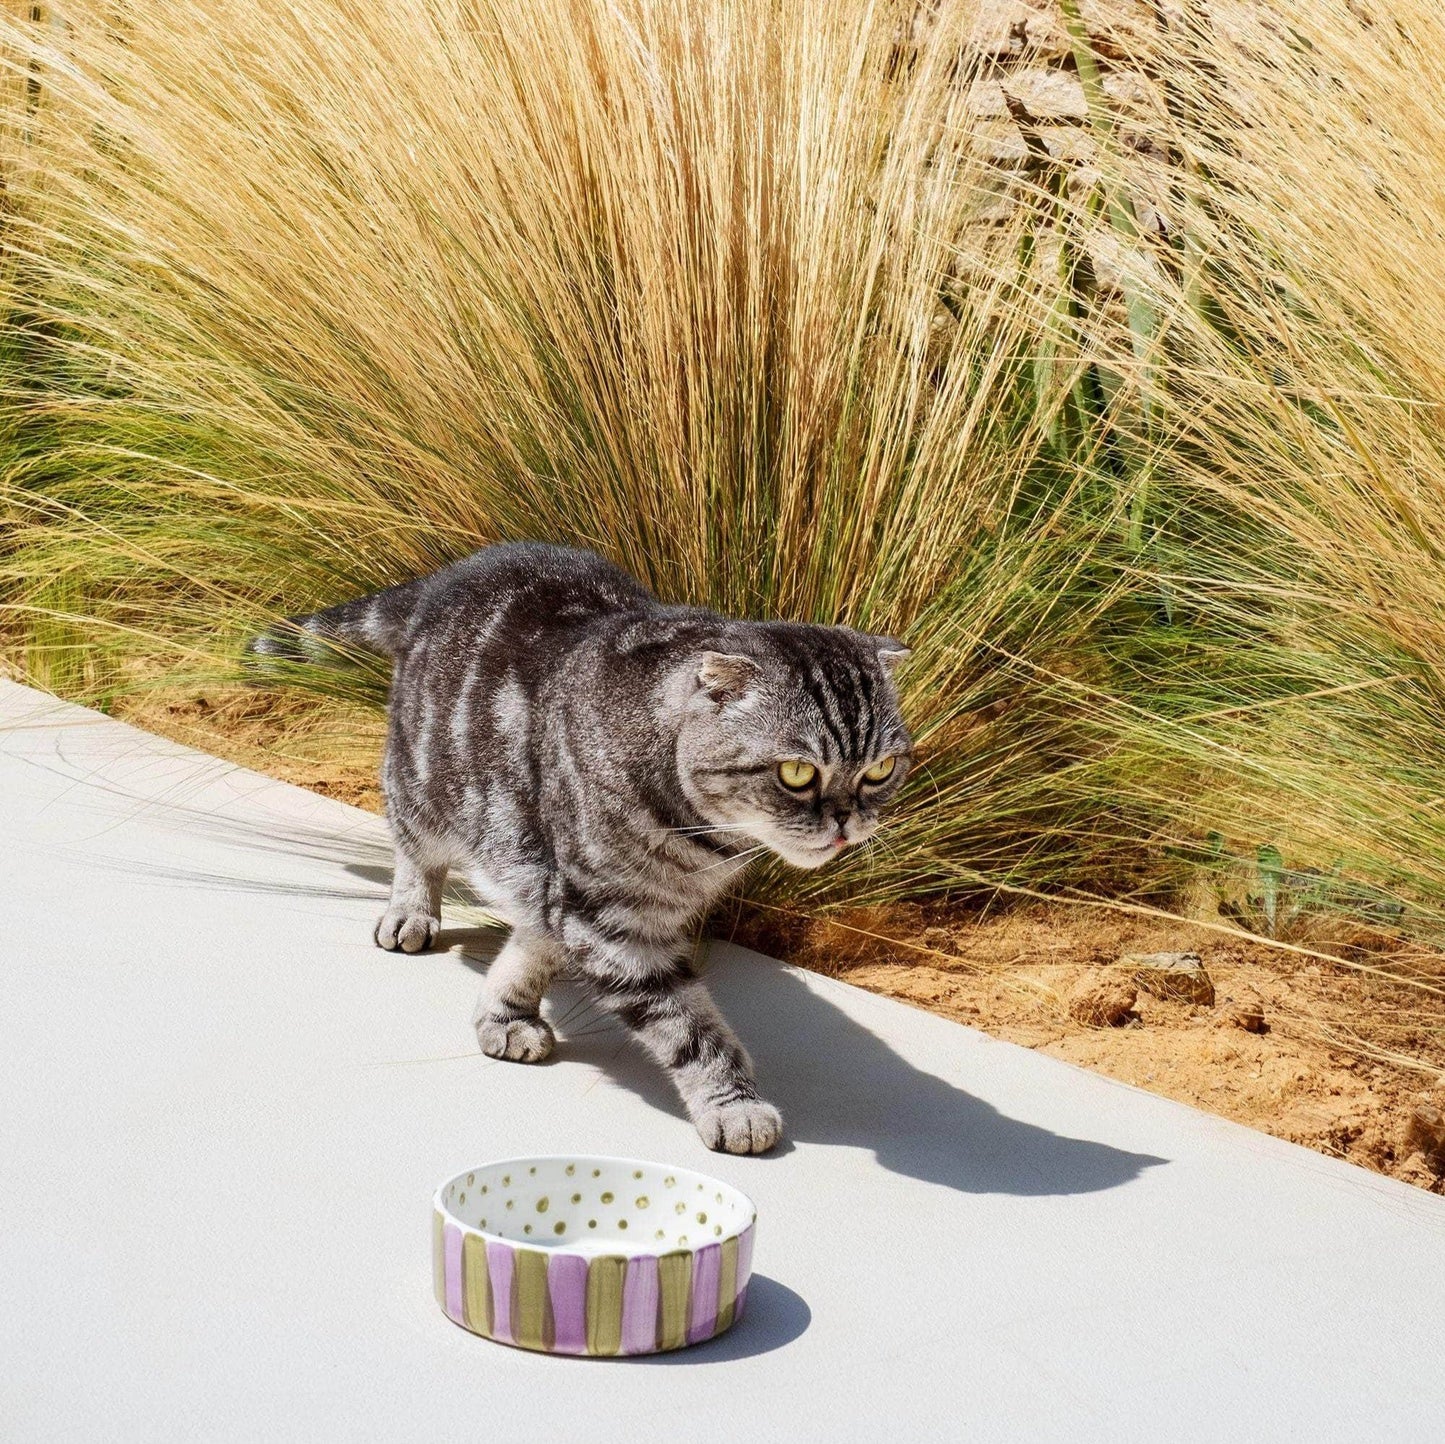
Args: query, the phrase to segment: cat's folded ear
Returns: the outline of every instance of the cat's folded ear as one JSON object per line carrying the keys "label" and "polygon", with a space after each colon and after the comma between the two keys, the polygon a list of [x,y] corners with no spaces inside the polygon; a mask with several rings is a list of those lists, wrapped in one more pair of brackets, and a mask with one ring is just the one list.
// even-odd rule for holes
{"label": "cat's folded ear", "polygon": [[897,666],[911,655],[911,648],[894,638],[887,636],[872,635],[868,638],[876,648],[878,658],[885,670],[891,674]]}
{"label": "cat's folded ear", "polygon": [[761,672],[757,662],[747,656],[706,651],[701,657],[697,673],[698,684],[715,701],[721,704],[739,699],[747,693]]}

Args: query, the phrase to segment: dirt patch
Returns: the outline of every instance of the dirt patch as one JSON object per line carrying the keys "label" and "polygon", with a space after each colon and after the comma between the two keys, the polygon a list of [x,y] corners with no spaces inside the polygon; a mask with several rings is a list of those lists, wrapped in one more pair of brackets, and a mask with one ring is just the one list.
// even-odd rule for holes
{"label": "dirt patch", "polygon": [[[1078,907],[1036,906],[988,916],[962,910],[902,906],[807,919],[776,910],[753,910],[732,923],[737,940],[859,986],[933,1011],[1000,1037],[1434,1191],[1445,1194],[1445,1124],[1445,1008],[1417,990],[1331,962],[1221,935],[1204,927]],[[383,724],[371,711],[300,705],[279,712],[274,696],[239,690],[188,696],[139,694],[116,706],[115,715],[160,734],[374,812],[382,807],[375,774]],[[1134,982],[1138,964],[1120,962],[1127,954],[1196,953],[1214,988],[1214,1006],[1160,997]],[[1445,970],[1434,955],[1417,960],[1422,973],[1438,979]],[[1411,959],[1396,956],[1395,972],[1408,970]]]}
{"label": "dirt patch", "polygon": [[[1413,990],[1330,963],[1232,939],[1190,924],[1120,917],[1091,908],[1033,907],[995,917],[967,917],[919,908],[857,911],[815,921],[774,914],[740,918],[738,939],[865,988],[922,1007],[1017,1043],[1443,1194],[1445,1181],[1421,1150],[1422,1127],[1415,1112],[1438,1107],[1445,1055],[1425,1007]],[[1214,1006],[1158,997],[1135,985],[1126,953],[1195,952],[1214,983]],[[1396,1019],[1388,1040],[1413,1025],[1413,1058],[1395,1057],[1369,1039],[1372,1019]]]}
{"label": "dirt patch", "polygon": [[319,707],[304,699],[279,704],[272,693],[246,688],[225,688],[189,693],[137,691],[117,697],[110,713],[119,720],[255,770],[375,813],[384,810],[377,774],[385,722],[374,712],[329,701]]}

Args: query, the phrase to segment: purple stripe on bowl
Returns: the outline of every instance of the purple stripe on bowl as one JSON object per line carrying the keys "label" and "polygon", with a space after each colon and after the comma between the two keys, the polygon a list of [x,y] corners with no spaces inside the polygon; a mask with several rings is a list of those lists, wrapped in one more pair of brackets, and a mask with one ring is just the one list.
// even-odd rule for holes
{"label": "purple stripe on bowl", "polygon": [[626,1354],[650,1353],[657,1348],[659,1293],[659,1274],[657,1257],[639,1255],[628,1262],[623,1291],[621,1353]]}
{"label": "purple stripe on bowl", "polygon": [[696,1251],[693,1264],[691,1310],[687,1339],[689,1344],[710,1338],[715,1330],[719,1302],[718,1297],[721,1263],[721,1247],[717,1244],[710,1244]]}
{"label": "purple stripe on bowl", "polygon": [[741,1318],[746,1303],[748,1282],[750,1279],[755,1229],[755,1223],[750,1225],[739,1238],[737,1268],[738,1291],[734,1314],[734,1323]]}
{"label": "purple stripe on bowl", "polygon": [[464,1324],[463,1288],[462,1283],[462,1232],[455,1224],[448,1222],[444,1224],[443,1239],[445,1295],[445,1311],[453,1322]]}
{"label": "purple stripe on bowl", "polygon": [[514,1267],[513,1250],[506,1245],[489,1241],[486,1246],[489,1277],[492,1289],[494,1322],[492,1338],[505,1343],[514,1343],[512,1327],[512,1287]]}
{"label": "purple stripe on bowl", "polygon": [[550,1258],[548,1268],[548,1286],[554,1322],[554,1351],[571,1354],[585,1354],[587,1341],[585,1313],[588,1271],[588,1260],[581,1256],[558,1253]]}

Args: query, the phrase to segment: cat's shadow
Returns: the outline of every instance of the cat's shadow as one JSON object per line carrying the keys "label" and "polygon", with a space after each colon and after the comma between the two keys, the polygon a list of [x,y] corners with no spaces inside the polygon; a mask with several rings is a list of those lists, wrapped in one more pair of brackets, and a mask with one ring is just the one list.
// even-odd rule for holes
{"label": "cat's shadow", "polygon": [[[1120,1186],[1168,1160],[1062,1134],[1013,1117],[903,1058],[893,1047],[792,971],[751,955],[715,956],[705,974],[712,993],[752,1054],[763,1093],[782,1110],[791,1141],[869,1148],[881,1166],[899,1174],[967,1192],[1027,1196],[1087,1193]],[[679,1112],[678,1098],[659,1069],[575,983],[556,984],[547,1005],[559,1033],[558,1059],[591,1064],[659,1110]],[[506,935],[493,929],[445,929],[437,944],[482,974]],[[767,1159],[784,1157],[793,1144],[785,1140]]]}
{"label": "cat's shadow", "polygon": [[[793,972],[763,960],[744,957],[736,967],[725,961],[707,971],[709,985],[755,1060],[761,1088],[781,1109],[792,1140],[871,1149],[881,1166],[897,1173],[967,1192],[1039,1196],[1094,1192],[1123,1185],[1167,1160],[1065,1135],[1010,1116],[908,1060]],[[392,878],[383,844],[369,832],[338,838],[330,828],[292,825],[272,832],[172,801],[167,810],[207,835],[247,851],[330,860],[344,879],[330,885],[209,873],[131,859],[126,870],[162,874],[170,881],[251,889],[270,895],[325,896],[347,901],[374,899],[379,914]],[[677,1114],[678,1098],[656,1065],[574,985],[562,984],[547,1005],[566,1043],[559,1056],[592,1064],[660,1110]],[[500,928],[443,929],[436,947],[451,950],[459,965],[484,973],[506,935]],[[769,1158],[783,1157],[792,1146],[785,1141]]]}

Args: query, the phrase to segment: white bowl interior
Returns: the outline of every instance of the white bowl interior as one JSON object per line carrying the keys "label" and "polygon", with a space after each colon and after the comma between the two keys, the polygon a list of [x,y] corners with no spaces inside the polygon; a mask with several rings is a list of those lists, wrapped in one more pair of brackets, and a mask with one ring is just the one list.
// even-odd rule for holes
{"label": "white bowl interior", "polygon": [[728,1184],[693,1171],[644,1161],[601,1157],[558,1157],[510,1159],[473,1169],[442,1186],[437,1197],[442,1210],[463,1226],[519,1245],[592,1254],[646,1254],[698,1248],[742,1234],[756,1215],[749,1198]]}

